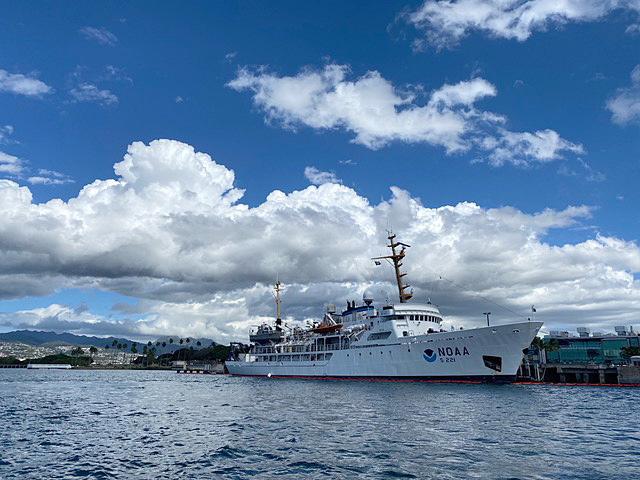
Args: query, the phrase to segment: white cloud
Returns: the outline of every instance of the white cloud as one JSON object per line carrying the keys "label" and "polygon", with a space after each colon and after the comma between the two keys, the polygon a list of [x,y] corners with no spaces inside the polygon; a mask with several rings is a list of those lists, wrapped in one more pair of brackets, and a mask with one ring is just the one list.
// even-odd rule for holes
{"label": "white cloud", "polygon": [[4,126],[0,126],[0,144],[5,144],[9,143],[9,139],[8,137],[13,134],[14,128],[10,125],[6,125]]}
{"label": "white cloud", "polygon": [[417,10],[401,15],[406,21],[425,33],[425,38],[414,42],[415,48],[422,48],[429,45],[438,49],[454,47],[464,37],[474,30],[485,32],[494,37],[525,41],[535,31],[543,31],[552,26],[559,26],[571,22],[586,22],[597,21],[617,9],[627,9],[640,12],[640,4],[634,1],[622,0],[571,0],[559,1],[537,0],[443,0],[439,1],[427,0]]}
{"label": "white cloud", "polygon": [[0,175],[19,176],[23,173],[25,169],[23,165],[23,161],[19,158],[0,151]]}
{"label": "white cloud", "polygon": [[630,75],[632,84],[628,87],[618,89],[615,95],[607,101],[606,106],[608,110],[612,112],[612,118],[613,122],[622,125],[634,122],[640,121],[640,64],[635,66]]}
{"label": "white cloud", "polygon": [[[385,252],[386,229],[390,221],[399,238],[412,245],[405,262],[416,300],[431,298],[458,325],[481,324],[484,303],[436,276],[433,271],[526,316],[532,303],[549,328],[572,328],[583,324],[609,330],[615,324],[634,324],[640,303],[640,282],[633,277],[640,272],[640,249],[636,243],[601,235],[573,244],[553,245],[545,241],[550,231],[580,228],[592,209],[584,206],[527,214],[510,207],[486,209],[469,202],[435,208],[425,207],[407,192],[393,186],[391,199],[373,205],[352,189],[332,182],[289,193],[273,191],[262,204],[252,209],[238,202],[244,193],[234,187],[234,173],[186,144],[162,139],[147,145],[137,142],[130,145],[124,160],[115,165],[116,179],[97,180],[83,188],[76,198],[34,204],[30,190],[10,180],[0,180],[0,298],[18,298],[29,295],[46,295],[59,288],[100,289],[140,299],[135,313],[118,319],[57,305],[46,311],[35,309],[0,314],[0,325],[18,328],[48,326],[85,333],[104,331],[145,335],[172,334],[208,336],[220,341],[246,340],[246,327],[274,314],[269,288],[277,275],[287,286],[283,299],[284,313],[291,321],[318,318],[327,302],[342,304],[361,295],[366,287],[393,292],[391,271],[373,266],[369,258]],[[513,314],[491,307],[496,322],[514,320]]]}
{"label": "white cloud", "polygon": [[590,182],[601,182],[606,180],[606,176],[601,172],[595,169],[590,165],[586,162],[580,158],[578,158],[578,161],[583,168],[586,172],[585,179]]}
{"label": "white cloud", "polygon": [[175,102],[177,103],[181,103],[185,100],[180,96],[179,95],[175,97]]}
{"label": "white cloud", "polygon": [[640,24],[633,24],[629,26],[625,29],[625,33],[631,36],[635,36],[640,35]]}
{"label": "white cloud", "polygon": [[488,157],[491,164],[495,166],[501,166],[508,162],[519,166],[526,166],[534,162],[545,163],[562,158],[561,152],[567,151],[579,154],[585,152],[580,144],[574,144],[563,139],[553,130],[547,129],[542,131],[518,133],[499,130],[497,139],[488,137],[483,140],[483,147],[491,151]]}
{"label": "white cloud", "polygon": [[[238,91],[252,91],[254,104],[265,113],[267,122],[279,124],[284,128],[293,130],[302,125],[318,130],[346,130],[355,134],[354,142],[372,149],[378,149],[392,142],[423,143],[444,147],[447,153],[464,152],[474,148],[489,152],[489,158],[496,166],[508,161],[516,165],[524,165],[533,162],[544,162],[561,157],[560,152],[582,152],[582,147],[562,139],[555,131],[549,129],[533,133],[508,132],[503,126],[506,120],[503,116],[476,108],[475,104],[483,99],[497,95],[497,89],[485,79],[477,78],[443,86],[431,92],[424,104],[419,104],[417,92],[401,92],[374,70],[353,81],[346,79],[350,69],[344,65],[331,64],[318,71],[307,69],[292,77],[280,77],[263,71],[253,72],[242,68],[228,86]],[[517,147],[512,154],[506,150],[510,147]]]}
{"label": "white cloud", "polygon": [[33,97],[40,97],[45,94],[52,93],[53,89],[41,81],[31,76],[26,76],[22,74],[12,74],[4,70],[0,69],[0,92],[6,92]]}
{"label": "white cloud", "polygon": [[328,183],[335,183],[339,184],[343,182],[336,177],[335,172],[329,172],[321,171],[313,166],[307,166],[304,171],[304,175],[312,184],[316,185],[320,185]]}
{"label": "white cloud", "polygon": [[133,84],[133,79],[127,75],[124,68],[116,67],[112,65],[105,65],[105,73],[100,76],[100,80],[105,81],[113,81],[122,82],[130,84]]}
{"label": "white cloud", "polygon": [[344,160],[340,160],[339,162],[340,164],[349,165],[358,165],[356,164],[358,163],[351,159],[348,159]]}
{"label": "white cloud", "polygon": [[118,97],[107,89],[99,89],[96,85],[85,83],[81,83],[70,89],[69,92],[76,102],[84,102],[97,103],[105,107],[117,105],[118,101]]}
{"label": "white cloud", "polygon": [[32,184],[55,185],[61,185],[65,184],[74,183],[74,180],[70,177],[64,174],[59,172],[46,169],[39,169],[36,176],[32,176],[27,179],[28,182]]}
{"label": "white cloud", "polygon": [[103,27],[98,28],[92,27],[87,26],[80,29],[80,33],[88,39],[94,40],[102,45],[115,46],[118,40],[116,36],[105,28]]}

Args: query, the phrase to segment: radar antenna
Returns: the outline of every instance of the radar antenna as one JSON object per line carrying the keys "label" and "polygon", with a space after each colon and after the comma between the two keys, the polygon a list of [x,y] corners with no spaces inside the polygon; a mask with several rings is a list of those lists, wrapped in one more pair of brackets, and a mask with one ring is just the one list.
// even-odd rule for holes
{"label": "radar antenna", "polygon": [[[392,250],[392,255],[371,258],[372,260],[387,259],[392,261],[394,267],[399,295],[400,303],[406,303],[413,295],[412,291],[410,292],[405,292],[411,285],[403,285],[403,278],[407,274],[401,272],[402,261],[405,256],[405,249],[411,246],[395,240],[396,236],[391,231],[387,231],[389,243],[388,247]],[[402,247],[399,252],[395,251],[398,246]]]}

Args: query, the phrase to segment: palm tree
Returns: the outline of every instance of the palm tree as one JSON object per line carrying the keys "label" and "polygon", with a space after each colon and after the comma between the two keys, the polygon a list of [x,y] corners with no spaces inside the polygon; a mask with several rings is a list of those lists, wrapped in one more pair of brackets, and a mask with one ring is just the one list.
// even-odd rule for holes
{"label": "palm tree", "polygon": [[147,366],[149,363],[149,361],[153,362],[155,358],[156,351],[156,347],[152,347],[147,355],[148,355],[148,357]]}
{"label": "palm tree", "polygon": [[[137,354],[137,342],[133,342],[132,344],[131,351],[132,354]],[[129,364],[131,363],[130,361]]]}
{"label": "palm tree", "polygon": [[116,363],[115,362],[115,358],[116,354],[115,349],[117,348],[118,342],[115,338],[112,342],[112,349],[114,352],[113,358],[112,360],[112,364]]}

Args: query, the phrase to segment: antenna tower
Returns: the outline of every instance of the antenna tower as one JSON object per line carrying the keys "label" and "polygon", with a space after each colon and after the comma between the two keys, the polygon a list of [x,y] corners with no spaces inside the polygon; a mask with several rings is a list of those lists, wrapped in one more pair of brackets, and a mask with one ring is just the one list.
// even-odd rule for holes
{"label": "antenna tower", "polygon": [[[373,260],[382,259],[387,259],[392,261],[394,267],[399,295],[400,303],[405,303],[413,296],[413,292],[405,292],[411,285],[403,285],[403,278],[407,274],[401,272],[400,268],[403,266],[402,261],[405,256],[405,249],[411,246],[395,240],[396,236],[391,231],[387,231],[389,243],[388,247],[392,250],[392,255],[378,257],[374,257]],[[397,247],[402,247],[400,251],[396,251]]]}

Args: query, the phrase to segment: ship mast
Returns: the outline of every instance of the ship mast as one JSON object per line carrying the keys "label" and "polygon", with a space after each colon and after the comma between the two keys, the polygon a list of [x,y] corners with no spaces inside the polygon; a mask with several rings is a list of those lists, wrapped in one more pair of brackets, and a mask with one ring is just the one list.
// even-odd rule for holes
{"label": "ship mast", "polygon": [[[407,274],[401,272],[400,268],[403,264],[402,261],[405,256],[405,249],[411,246],[395,240],[396,236],[392,232],[388,231],[389,249],[391,247],[392,255],[371,258],[374,260],[383,259],[388,259],[392,261],[394,267],[399,295],[400,303],[405,303],[413,296],[412,292],[406,292],[405,290],[411,286],[409,285],[403,285],[403,278]],[[400,246],[402,247],[400,251],[396,253],[396,248]]]}
{"label": "ship mast", "polygon": [[277,308],[277,321],[280,322],[281,320],[281,310],[280,289],[280,283],[278,279],[275,284],[275,293],[276,291],[275,297]]}

